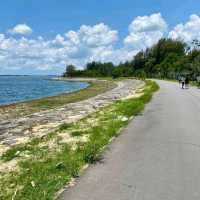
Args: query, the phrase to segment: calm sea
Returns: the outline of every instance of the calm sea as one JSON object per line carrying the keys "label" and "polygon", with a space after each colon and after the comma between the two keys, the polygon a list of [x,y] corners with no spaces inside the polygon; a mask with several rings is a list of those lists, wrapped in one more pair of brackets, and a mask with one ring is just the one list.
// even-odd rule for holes
{"label": "calm sea", "polygon": [[50,76],[0,76],[0,105],[10,104],[13,103],[41,98],[44,97],[57,95],[66,92],[78,91],[79,90],[88,87],[89,84],[85,82],[77,82],[63,81],[59,81],[49,80]]}

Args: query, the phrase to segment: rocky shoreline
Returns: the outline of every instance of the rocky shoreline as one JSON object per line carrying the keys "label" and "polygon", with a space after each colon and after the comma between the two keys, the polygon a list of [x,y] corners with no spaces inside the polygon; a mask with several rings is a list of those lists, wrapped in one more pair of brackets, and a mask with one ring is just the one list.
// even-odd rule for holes
{"label": "rocky shoreline", "polygon": [[143,87],[144,82],[142,81],[130,79],[128,80],[118,81],[117,86],[113,89],[104,93],[88,99],[78,102],[74,103],[70,103],[60,107],[32,114],[24,117],[20,117],[15,119],[9,120],[0,120],[0,154],[1,154],[12,146],[28,142],[31,138],[41,137],[58,128],[61,124],[75,122],[80,119],[95,111],[99,108],[107,105],[117,100],[123,99],[135,94],[135,91],[139,88]]}

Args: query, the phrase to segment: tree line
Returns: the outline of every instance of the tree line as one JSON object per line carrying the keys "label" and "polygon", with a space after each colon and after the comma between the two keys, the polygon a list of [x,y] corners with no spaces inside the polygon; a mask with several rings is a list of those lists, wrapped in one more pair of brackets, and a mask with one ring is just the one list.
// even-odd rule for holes
{"label": "tree line", "polygon": [[195,77],[200,75],[200,43],[198,40],[194,40],[190,46],[182,41],[165,38],[158,40],[158,43],[149,48],[142,50],[135,55],[132,60],[122,63],[115,65],[111,62],[104,63],[98,62],[91,62],[86,64],[85,68],[81,70],[77,70],[74,65],[67,65],[65,73],[62,75],[69,77],[111,77],[115,78],[120,77],[133,77],[131,76],[142,78],[163,78],[174,79],[181,75],[185,75],[190,76],[191,79],[195,79]]}

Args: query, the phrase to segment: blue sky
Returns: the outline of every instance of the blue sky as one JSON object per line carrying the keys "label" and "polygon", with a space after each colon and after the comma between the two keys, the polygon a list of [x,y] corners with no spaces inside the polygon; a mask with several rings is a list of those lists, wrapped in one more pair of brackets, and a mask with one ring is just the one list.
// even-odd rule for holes
{"label": "blue sky", "polygon": [[190,15],[195,13],[200,14],[200,4],[195,0],[153,0],[80,0],[78,1],[66,0],[16,0],[7,0],[1,2],[1,13],[0,11],[1,22],[0,31],[4,31],[11,27],[21,23],[28,23],[34,30],[34,35],[39,35],[51,37],[57,33],[61,33],[71,29],[76,30],[83,24],[94,25],[103,22],[111,27],[120,31],[123,36],[128,32],[127,27],[135,17],[139,16],[148,15],[160,12],[167,21],[170,27],[174,26],[178,23],[186,21]]}
{"label": "blue sky", "polygon": [[[86,62],[94,60],[119,62],[130,58],[139,50],[155,43],[156,41],[155,37],[159,38],[164,36],[185,39],[187,43],[193,37],[197,38],[200,37],[198,30],[200,30],[199,24],[200,4],[195,0],[145,0],[100,0],[81,0],[77,1],[65,0],[8,0],[0,2],[0,17],[1,21],[0,26],[0,60],[0,74],[49,74],[60,73],[63,71],[65,64],[70,63],[76,64],[79,68],[83,67]],[[141,19],[144,26],[137,29],[138,24]],[[74,31],[73,37],[68,34],[70,31]],[[91,41],[95,42],[99,45],[91,45]],[[79,43],[74,41],[74,37],[78,38]],[[175,27],[182,23],[183,27]],[[106,41],[102,41],[104,33]],[[194,30],[188,31],[193,28],[197,32],[193,34]],[[118,60],[113,60],[117,54]],[[145,35],[145,42],[141,39]],[[56,42],[54,37],[59,36]],[[81,29],[82,25],[88,26]],[[41,50],[41,55],[36,53]],[[146,24],[149,20],[152,24]],[[89,46],[88,44],[85,40],[90,41]],[[150,18],[153,14],[158,15]],[[147,17],[138,19],[138,16],[143,17]],[[42,56],[47,57],[42,60]],[[135,19],[137,23],[133,23]],[[16,25],[24,25],[19,27]],[[172,30],[174,32],[169,34]]]}

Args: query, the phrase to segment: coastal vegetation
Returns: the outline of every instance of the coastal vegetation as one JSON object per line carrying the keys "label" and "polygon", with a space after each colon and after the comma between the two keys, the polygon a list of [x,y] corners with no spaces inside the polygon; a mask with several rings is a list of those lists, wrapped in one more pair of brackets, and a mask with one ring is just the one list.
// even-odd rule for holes
{"label": "coastal vegetation", "polygon": [[128,77],[151,78],[174,79],[181,75],[188,75],[191,79],[195,79],[200,73],[200,41],[194,40],[190,46],[182,41],[165,38],[158,41],[158,43],[149,48],[142,50],[135,55],[132,60],[116,65],[110,62],[107,63],[95,62],[88,63],[83,70],[78,70],[74,65],[68,65],[64,74],[64,76],[73,77],[111,77],[115,78],[120,77]]}
{"label": "coastal vegetation", "polygon": [[100,109],[81,120],[75,123],[62,125],[55,131],[39,139],[34,139],[27,144],[17,146],[4,153],[0,159],[0,162],[3,164],[15,161],[18,163],[16,169],[10,172],[0,173],[0,199],[27,200],[42,200],[53,199],[59,190],[65,185],[81,174],[83,167],[95,162],[99,161],[104,150],[107,144],[111,142],[112,138],[117,136],[122,128],[127,125],[130,120],[144,109],[146,103],[150,101],[154,92],[158,89],[158,85],[152,81],[146,81],[145,87],[137,91],[138,95],[139,96],[117,101],[107,106]]}

